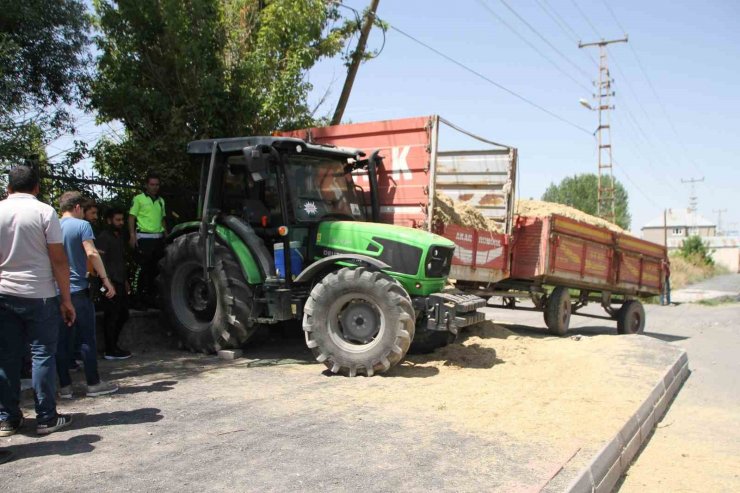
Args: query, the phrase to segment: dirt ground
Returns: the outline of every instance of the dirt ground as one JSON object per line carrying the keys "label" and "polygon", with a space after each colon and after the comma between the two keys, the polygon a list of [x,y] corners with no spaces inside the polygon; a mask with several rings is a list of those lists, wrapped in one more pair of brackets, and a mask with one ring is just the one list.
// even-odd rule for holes
{"label": "dirt ground", "polygon": [[[333,377],[312,359],[299,333],[270,340],[247,351],[245,358],[231,362],[162,348],[165,342],[150,341],[130,361],[101,363],[103,373],[123,385],[118,395],[94,399],[80,398],[60,404],[60,410],[76,414],[73,427],[41,439],[35,436],[32,419],[20,435],[0,440],[0,445],[14,451],[16,459],[2,467],[2,491],[102,491],[206,491],[347,491],[351,490],[460,491],[560,491],[611,435],[615,434],[679,351],[653,338],[601,336],[554,339],[542,331],[516,332],[488,322],[467,333],[458,343],[432,355],[412,357],[386,375],[370,378]],[[25,402],[26,416],[33,416],[31,401]]]}

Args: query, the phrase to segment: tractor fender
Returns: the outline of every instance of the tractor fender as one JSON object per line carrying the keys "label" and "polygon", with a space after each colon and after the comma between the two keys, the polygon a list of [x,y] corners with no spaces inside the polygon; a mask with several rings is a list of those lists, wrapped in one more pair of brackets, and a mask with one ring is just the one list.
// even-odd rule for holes
{"label": "tractor fender", "polygon": [[[250,249],[248,245],[236,231],[220,224],[216,226],[216,233],[219,239],[236,257],[241,267],[244,277],[249,284],[258,284],[262,283],[265,277],[262,273],[259,265],[255,259],[255,255]],[[166,238],[166,243],[171,243],[177,238],[188,233],[199,232],[201,223],[198,221],[190,221],[176,226]]]}
{"label": "tractor fender", "polygon": [[346,262],[367,264],[373,270],[389,270],[391,266],[377,259],[365,255],[353,254],[337,254],[326,257],[314,262],[301,272],[294,280],[295,283],[309,282],[318,274],[324,271],[331,266],[338,262]]}
{"label": "tractor fender", "polygon": [[221,222],[230,229],[245,243],[256,259],[263,277],[264,278],[275,276],[275,268],[273,259],[266,247],[263,240],[258,236],[250,225],[238,217],[229,215],[224,217]]}

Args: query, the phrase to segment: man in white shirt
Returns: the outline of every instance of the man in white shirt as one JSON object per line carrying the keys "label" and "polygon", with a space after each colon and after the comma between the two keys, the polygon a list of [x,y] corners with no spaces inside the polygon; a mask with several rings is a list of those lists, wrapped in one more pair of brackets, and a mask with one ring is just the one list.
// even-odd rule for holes
{"label": "man in white shirt", "polygon": [[15,434],[24,422],[20,406],[20,375],[25,343],[30,342],[32,358],[32,379],[36,397],[37,434],[49,434],[71,423],[71,416],[57,413],[55,397],[56,391],[56,364],[55,357],[59,326],[62,319],[68,326],[74,322],[76,316],[70,293],[70,270],[62,242],[62,234],[59,219],[53,208],[38,201],[39,181],[37,172],[29,166],[17,166],[9,171],[8,198],[0,202],[0,437]]}

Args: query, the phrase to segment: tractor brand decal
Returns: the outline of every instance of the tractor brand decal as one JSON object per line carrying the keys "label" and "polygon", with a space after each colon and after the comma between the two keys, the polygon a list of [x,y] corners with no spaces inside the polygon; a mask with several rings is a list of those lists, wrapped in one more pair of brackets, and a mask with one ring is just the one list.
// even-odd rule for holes
{"label": "tractor brand decal", "polygon": [[316,206],[315,202],[311,201],[304,203],[304,207],[303,208],[307,215],[313,215],[317,214],[318,210],[317,206]]}
{"label": "tractor brand decal", "polygon": [[354,203],[353,203],[350,204],[352,214],[355,216],[361,216],[361,211],[359,205]]}

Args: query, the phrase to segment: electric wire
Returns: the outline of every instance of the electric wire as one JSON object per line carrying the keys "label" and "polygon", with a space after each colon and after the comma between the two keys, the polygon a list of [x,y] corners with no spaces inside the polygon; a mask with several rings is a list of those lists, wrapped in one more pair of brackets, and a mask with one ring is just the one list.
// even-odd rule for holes
{"label": "electric wire", "polygon": [[588,17],[575,0],[571,0],[572,3],[576,9],[582,17],[590,27],[597,37],[603,39],[603,38],[595,26]]}
{"label": "electric wire", "polygon": [[504,0],[499,0],[502,4],[530,30],[562,58],[577,70],[588,78],[590,78],[590,75],[557,48],[535,28],[519,14]]}
{"label": "electric wire", "polygon": [[[556,24],[567,37],[576,45],[580,42],[582,38],[578,34],[557,11],[557,10],[546,2],[546,0],[535,0],[540,7]],[[579,50],[579,52],[589,59],[596,67],[598,67],[598,63],[588,50]]]}
{"label": "electric wire", "polygon": [[389,28],[397,32],[403,36],[426,48],[443,58],[498,88],[531,106],[568,125],[579,130],[585,134],[592,135],[591,131],[551,111],[504,86],[475,70],[418,39],[398,28],[388,23]]}
{"label": "electric wire", "polygon": [[[653,85],[652,81],[648,75],[643,63],[633,45],[628,43],[631,51],[645,80],[647,83],[660,108],[663,115],[672,131],[685,153],[685,157],[696,170],[700,173],[704,172],[690,155],[688,150],[685,145],[666,109],[658,92]],[[602,0],[602,2],[618,27],[624,32],[626,32],[612,9],[606,1]]]}
{"label": "electric wire", "polygon": [[581,88],[589,92],[592,90],[574,77],[553,60],[540,50],[500,16],[483,0],[477,0],[479,4],[491,14],[495,18],[506,27],[521,40],[546,60],[558,71]]}

